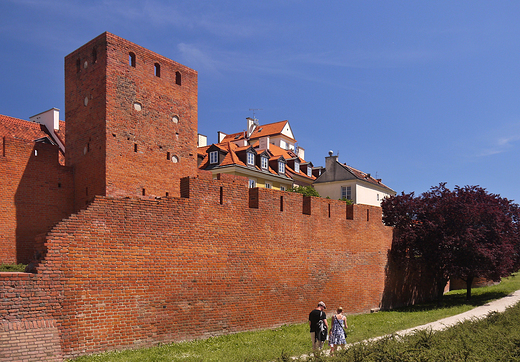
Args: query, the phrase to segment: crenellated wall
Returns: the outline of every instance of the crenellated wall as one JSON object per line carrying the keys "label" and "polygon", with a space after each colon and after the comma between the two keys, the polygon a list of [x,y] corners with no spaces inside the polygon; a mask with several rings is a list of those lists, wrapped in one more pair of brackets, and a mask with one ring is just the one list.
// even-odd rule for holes
{"label": "crenellated wall", "polygon": [[[60,223],[47,235],[47,257],[38,269],[39,283],[59,293],[60,308],[57,314],[51,301],[44,303],[44,314],[54,316],[61,335],[61,345],[64,356],[72,356],[120,348],[134,348],[164,342],[198,338],[247,330],[274,327],[281,324],[303,322],[318,300],[324,300],[331,308],[342,305],[347,313],[361,313],[379,306],[383,295],[387,252],[391,242],[392,230],[381,223],[381,208],[358,205],[348,208],[344,202],[311,197],[306,199],[300,194],[264,189],[249,189],[245,178],[222,175],[215,181],[206,173],[180,180],[181,197],[156,199],[96,197],[88,207]],[[18,319],[16,308],[5,308],[0,318]],[[284,314],[284,319],[272,318],[273,303]],[[256,321],[252,327],[249,315],[254,311]],[[205,315],[199,322],[195,315]]]}

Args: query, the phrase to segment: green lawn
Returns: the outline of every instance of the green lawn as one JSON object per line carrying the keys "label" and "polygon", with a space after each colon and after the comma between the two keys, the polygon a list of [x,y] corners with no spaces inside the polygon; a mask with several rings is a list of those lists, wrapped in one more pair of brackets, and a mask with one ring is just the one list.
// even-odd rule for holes
{"label": "green lawn", "polygon": [[[97,355],[81,357],[74,360],[83,362],[100,361],[126,362],[131,361],[270,361],[282,360],[281,356],[298,356],[310,352],[310,337],[308,331],[308,323],[296,325],[286,325],[276,329],[252,332],[247,332],[195,341],[169,344],[151,348],[130,351],[110,352]],[[444,306],[439,308],[436,303],[423,304],[400,309],[369,314],[347,316],[347,321],[349,326],[347,342],[356,342],[424,324],[466,311],[495,299],[501,298],[520,288],[520,277],[515,274],[496,285],[472,290],[472,299],[469,303],[465,300],[466,290],[460,290],[447,293],[444,297]]]}

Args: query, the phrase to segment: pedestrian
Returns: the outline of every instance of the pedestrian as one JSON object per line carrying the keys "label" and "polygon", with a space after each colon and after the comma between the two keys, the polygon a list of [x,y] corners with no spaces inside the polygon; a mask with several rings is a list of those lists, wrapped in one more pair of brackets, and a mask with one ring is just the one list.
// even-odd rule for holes
{"label": "pedestrian", "polygon": [[338,306],[337,313],[332,318],[329,339],[330,351],[330,355],[333,355],[335,350],[340,346],[346,346],[346,328],[348,328],[346,317],[343,314],[343,308]]}
{"label": "pedestrian", "polygon": [[327,330],[328,328],[327,318],[325,312],[326,306],[324,302],[320,301],[317,306],[314,310],[310,312],[309,317],[309,321],[310,331],[313,348],[312,350],[321,349],[326,338],[326,333],[325,338],[321,339],[320,332],[320,324],[324,325]]}

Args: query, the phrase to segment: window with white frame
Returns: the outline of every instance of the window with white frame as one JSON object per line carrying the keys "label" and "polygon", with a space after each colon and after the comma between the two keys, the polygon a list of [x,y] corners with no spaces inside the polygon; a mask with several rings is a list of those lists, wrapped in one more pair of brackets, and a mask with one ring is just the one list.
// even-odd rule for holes
{"label": "window with white frame", "polygon": [[352,186],[348,186],[346,187],[341,187],[341,198],[344,199],[352,200],[351,187]]}
{"label": "window with white frame", "polygon": [[218,151],[214,151],[210,152],[210,164],[214,164],[218,163]]}
{"label": "window with white frame", "polygon": [[280,186],[280,190],[282,191],[286,191],[286,190],[285,186]]}
{"label": "window with white frame", "polygon": [[280,161],[278,163],[278,173],[283,174],[285,173],[285,163]]}
{"label": "window with white frame", "polygon": [[249,188],[255,188],[256,186],[256,181],[252,179],[249,179]]}
{"label": "window with white frame", "polygon": [[300,162],[297,160],[296,159],[294,166],[294,170],[297,174],[298,173],[300,172]]}
{"label": "window with white frame", "polygon": [[265,184],[265,188],[270,189],[272,188],[272,185],[270,183],[266,182]]}
{"label": "window with white frame", "polygon": [[268,158],[263,156],[261,158],[261,168],[265,170],[269,169],[268,168]]}
{"label": "window with white frame", "polygon": [[307,166],[307,176],[310,177],[312,176],[312,168],[309,164],[309,166]]}
{"label": "window with white frame", "polygon": [[255,163],[255,155],[253,153],[249,152],[247,154],[247,164],[250,165],[254,165]]}

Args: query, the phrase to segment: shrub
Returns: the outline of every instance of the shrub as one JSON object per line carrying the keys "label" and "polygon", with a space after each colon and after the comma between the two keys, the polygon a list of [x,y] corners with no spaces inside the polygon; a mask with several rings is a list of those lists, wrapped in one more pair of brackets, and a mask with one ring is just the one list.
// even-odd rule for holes
{"label": "shrub", "polygon": [[306,186],[293,187],[289,189],[288,190],[288,191],[293,192],[300,193],[304,195],[305,196],[311,196],[320,197],[320,196],[316,189],[310,185]]}
{"label": "shrub", "polygon": [[21,263],[19,264],[0,264],[0,272],[24,272],[27,265]]}

